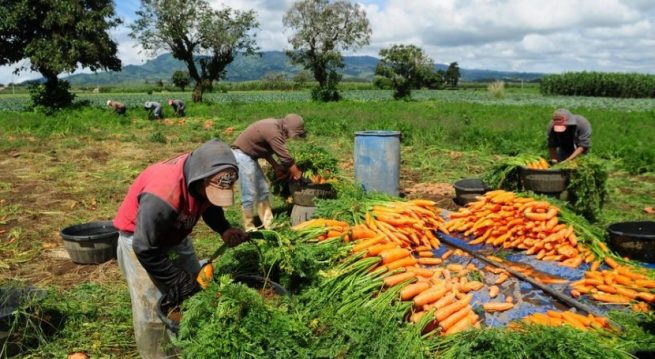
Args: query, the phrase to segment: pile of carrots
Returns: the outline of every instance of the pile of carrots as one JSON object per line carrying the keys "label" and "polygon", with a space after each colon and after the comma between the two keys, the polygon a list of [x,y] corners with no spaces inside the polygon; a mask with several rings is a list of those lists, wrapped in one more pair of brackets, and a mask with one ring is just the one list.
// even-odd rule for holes
{"label": "pile of carrots", "polygon": [[537,313],[524,317],[523,321],[527,323],[537,324],[549,326],[557,326],[568,325],[581,330],[586,331],[590,329],[598,329],[609,328],[609,323],[606,317],[602,317],[594,316],[590,314],[586,316],[569,311],[556,311],[550,310],[545,313]]}
{"label": "pile of carrots", "polygon": [[467,236],[474,237],[469,244],[490,244],[497,247],[525,250],[527,255],[535,255],[538,259],[558,262],[562,265],[575,268],[584,262],[588,263],[596,260],[595,254],[590,250],[578,242],[573,227],[559,222],[558,213],[559,209],[547,202],[529,198],[517,197],[514,193],[501,190],[488,192],[477,201],[469,203],[466,207],[450,215],[450,221],[446,223],[446,228],[452,232],[460,232]]}
{"label": "pile of carrots", "polygon": [[549,169],[550,167],[549,163],[543,158],[541,157],[540,156],[538,160],[526,163],[526,167],[532,169]]}
{"label": "pile of carrots", "polygon": [[463,254],[463,252],[448,251],[439,258],[435,258],[432,250],[440,247],[440,243],[434,234],[434,230],[447,231],[440,215],[441,211],[434,202],[426,200],[410,200],[412,201],[377,202],[365,215],[363,223],[350,227],[347,223],[325,219],[314,219],[292,228],[297,230],[313,228],[324,228],[325,232],[317,239],[324,240],[339,238],[352,245],[351,252],[370,258],[375,257],[379,258],[379,264],[373,271],[387,274],[383,280],[385,288],[394,287],[400,289],[400,300],[413,302],[413,312],[410,317],[411,321],[415,322],[428,313],[434,317],[428,328],[433,329],[439,327],[444,336],[474,327],[480,327],[479,316],[473,312],[470,302],[473,296],[468,293],[480,289],[485,285],[478,281],[468,280],[467,275],[476,268],[472,264],[466,267],[456,264],[450,264],[444,267],[437,267],[453,254]]}
{"label": "pile of carrots", "polygon": [[655,280],[651,279],[636,269],[619,264],[612,257],[605,257],[605,262],[612,270],[606,270],[598,271],[598,266],[594,265],[591,269],[584,274],[584,278],[578,281],[571,283],[571,295],[575,297],[583,295],[588,295],[595,300],[612,304],[629,304],[635,301],[640,301],[650,303],[655,303],[655,295],[652,290],[655,289]]}

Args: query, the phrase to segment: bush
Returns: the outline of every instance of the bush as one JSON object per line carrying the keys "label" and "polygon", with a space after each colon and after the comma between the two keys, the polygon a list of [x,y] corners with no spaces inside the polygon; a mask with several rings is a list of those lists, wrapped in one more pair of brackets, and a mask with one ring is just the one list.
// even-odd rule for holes
{"label": "bush", "polygon": [[502,81],[495,81],[491,83],[490,83],[487,87],[488,92],[492,94],[495,98],[501,99],[505,97],[505,83]]}
{"label": "bush", "polygon": [[51,113],[55,110],[70,106],[74,99],[75,95],[69,92],[70,84],[66,81],[59,80],[54,85],[46,83],[35,83],[31,84],[29,90],[32,102],[32,106],[36,109],[47,113]]}

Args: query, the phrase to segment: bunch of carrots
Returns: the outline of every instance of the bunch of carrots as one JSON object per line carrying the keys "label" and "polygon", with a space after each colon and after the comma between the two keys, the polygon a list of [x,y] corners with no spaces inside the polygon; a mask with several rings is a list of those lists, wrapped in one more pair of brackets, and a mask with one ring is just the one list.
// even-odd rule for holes
{"label": "bunch of carrots", "polygon": [[550,310],[545,313],[538,313],[532,314],[523,318],[523,322],[551,326],[557,326],[568,325],[581,330],[586,331],[590,329],[600,329],[609,328],[609,321],[604,317],[594,316],[590,314],[586,316],[569,311],[556,311]]}
{"label": "bunch of carrots", "polygon": [[548,169],[551,167],[548,163],[544,158],[540,157],[539,158],[539,159],[535,161],[531,161],[527,163],[526,162],[526,167],[532,169]]}
{"label": "bunch of carrots", "polygon": [[571,295],[575,297],[583,295],[590,295],[594,300],[612,304],[629,304],[635,301],[640,301],[648,303],[655,303],[655,295],[652,290],[655,289],[655,281],[646,276],[643,272],[639,272],[637,269],[622,265],[618,263],[612,257],[605,257],[605,262],[612,270],[606,270],[598,271],[598,266],[594,263],[589,271],[585,272],[584,279],[571,283]]}
{"label": "bunch of carrots", "polygon": [[584,262],[588,263],[596,260],[595,254],[579,242],[572,226],[560,223],[558,217],[559,209],[547,202],[530,198],[517,197],[514,193],[501,190],[488,192],[477,201],[469,203],[466,207],[450,215],[450,221],[446,223],[446,228],[452,232],[462,232],[466,236],[474,237],[469,244],[490,244],[497,247],[525,250],[527,255],[536,255],[538,259],[561,262],[561,265],[575,268]]}
{"label": "bunch of carrots", "polygon": [[433,201],[416,199],[405,202],[401,201],[385,202],[377,202],[371,206],[371,210],[365,213],[365,222],[351,227],[346,223],[327,219],[314,219],[292,227],[296,230],[314,227],[326,227],[326,233],[318,238],[323,240],[341,237],[346,243],[361,240],[367,240],[356,245],[353,251],[357,251],[367,244],[394,244],[401,247],[413,247],[422,246],[436,249],[440,247],[440,242],[434,234],[434,230],[446,231],[443,218],[439,215],[442,211]]}

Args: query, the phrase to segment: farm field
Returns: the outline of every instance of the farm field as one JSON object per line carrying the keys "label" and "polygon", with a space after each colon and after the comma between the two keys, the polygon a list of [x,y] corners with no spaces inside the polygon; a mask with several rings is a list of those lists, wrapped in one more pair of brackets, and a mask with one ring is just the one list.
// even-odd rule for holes
{"label": "farm field", "polygon": [[[93,356],[138,357],[133,341],[130,307],[126,286],[114,260],[97,266],[76,265],[62,257],[64,253],[58,231],[67,225],[112,218],[132,179],[149,164],[192,149],[214,136],[230,143],[249,124],[258,119],[296,113],[304,116],[309,136],[305,141],[325,148],[338,159],[344,182],[353,178],[353,134],[356,130],[401,130],[401,190],[406,197],[434,199],[440,207],[455,210],[450,183],[462,178],[480,176],[491,166],[505,157],[528,153],[546,156],[545,139],[546,126],[554,109],[564,107],[589,119],[593,127],[592,154],[604,160],[609,172],[609,199],[597,225],[603,227],[615,221],[655,219],[645,208],[655,206],[655,107],[653,100],[564,97],[544,97],[532,91],[515,90],[500,100],[483,91],[413,91],[415,101],[403,102],[391,101],[391,91],[349,91],[344,93],[345,100],[337,103],[312,103],[307,92],[249,92],[206,95],[207,104],[190,104],[185,119],[171,118],[157,122],[147,120],[141,103],[150,99],[163,101],[170,96],[188,99],[188,94],[80,94],[78,101],[88,101],[87,105],[60,112],[51,117],[24,110],[29,99],[25,96],[0,96],[0,282],[14,281],[31,284],[49,291],[49,299],[68,317],[65,328],[26,356],[33,357],[61,357],[73,351],[86,351]],[[194,232],[195,245],[200,257],[209,255],[216,247],[217,240],[202,223]],[[103,107],[107,98],[125,102],[129,108],[126,116],[118,116]],[[228,220],[240,224],[238,206],[228,209]],[[279,198],[274,202],[279,211],[284,211],[284,203]]]}

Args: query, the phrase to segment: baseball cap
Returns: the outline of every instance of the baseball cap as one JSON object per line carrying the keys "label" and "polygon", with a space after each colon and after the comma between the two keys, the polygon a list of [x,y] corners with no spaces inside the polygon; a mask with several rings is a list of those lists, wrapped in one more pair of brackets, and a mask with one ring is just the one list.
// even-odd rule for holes
{"label": "baseball cap", "polygon": [[571,124],[569,112],[561,109],[555,111],[552,118],[553,122],[553,130],[556,132],[565,132],[568,124]]}
{"label": "baseball cap", "polygon": [[222,171],[206,179],[205,184],[205,190],[208,200],[213,204],[220,207],[225,207],[233,205],[234,201],[234,194],[233,187],[238,177],[237,172],[233,169],[227,169],[229,170]]}

